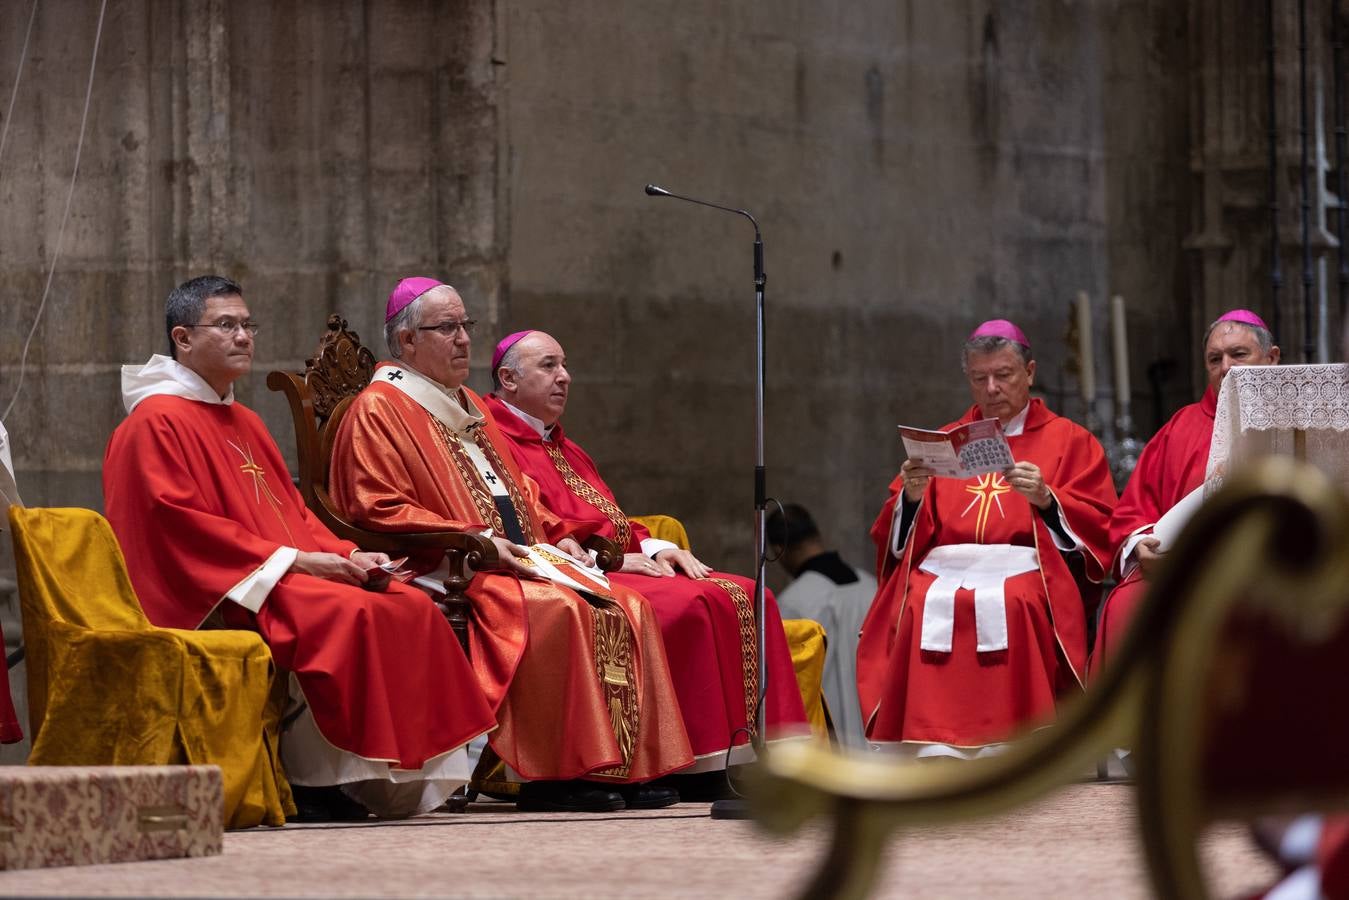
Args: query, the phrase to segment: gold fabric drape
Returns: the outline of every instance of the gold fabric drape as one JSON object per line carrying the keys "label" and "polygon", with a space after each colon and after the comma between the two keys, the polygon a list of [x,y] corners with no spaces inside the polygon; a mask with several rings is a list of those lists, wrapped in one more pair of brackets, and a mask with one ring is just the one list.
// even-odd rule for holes
{"label": "gold fabric drape", "polygon": [[225,826],[282,825],[294,808],[279,760],[277,743],[282,682],[275,678],[270,652],[257,634],[246,631],[189,631],[154,627],[143,614],[130,583],[119,546],[105,518],[90,510],[10,507],[9,518],[13,537],[27,656],[32,765],[118,765],[215,764],[224,772]]}

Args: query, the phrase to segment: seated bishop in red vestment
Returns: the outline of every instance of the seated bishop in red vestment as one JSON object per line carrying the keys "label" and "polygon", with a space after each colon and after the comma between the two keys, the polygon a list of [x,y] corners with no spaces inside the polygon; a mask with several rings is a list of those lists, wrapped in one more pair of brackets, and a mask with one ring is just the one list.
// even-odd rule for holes
{"label": "seated bishop in red vestment", "polygon": [[[668,542],[653,540],[643,526],[628,520],[588,454],[565,435],[561,422],[571,384],[562,347],[551,336],[535,330],[510,335],[499,344],[493,358],[494,393],[486,402],[522,470],[537,483],[543,504],[566,519],[585,523],[599,534],[622,543],[627,551],[622,569],[610,578],[639,592],[648,599],[659,621],[684,720],[697,762],[687,773],[723,768],[732,745],[731,763],[751,759],[748,725],[755,726],[759,676],[752,580],[711,570],[691,553]],[[809,731],[777,605],[770,593],[766,598],[765,638],[768,667],[765,725],[769,738],[798,736]]]}
{"label": "seated bishop in red vestment", "polygon": [[[462,298],[452,287],[424,277],[401,280],[386,307],[386,341],[396,362],[382,364],[343,418],[335,439],[329,477],[332,497],[351,519],[368,528],[387,531],[459,530],[491,535],[505,567],[476,574],[467,590],[473,609],[470,633],[472,662],[495,709],[500,728],[491,736],[491,747],[525,783],[518,806],[525,810],[651,808],[677,801],[674,791],[638,785],[691,765],[692,759],[654,614],[641,595],[613,582],[605,599],[538,578],[519,560],[528,544],[551,543],[593,566],[575,539],[589,537],[594,527],[561,519],[539,502],[533,481],[521,473],[483,400],[463,384],[469,371],[470,328]],[[444,560],[431,557],[409,561],[418,573],[433,572]]]}
{"label": "seated bishop in red vestment", "polygon": [[1152,530],[1163,516],[1204,483],[1219,389],[1226,372],[1235,365],[1277,365],[1281,354],[1263,320],[1249,310],[1236,309],[1225,314],[1209,326],[1204,341],[1204,361],[1210,382],[1201,400],[1181,408],[1148,442],[1111,518],[1109,538],[1119,583],[1102,605],[1091,665],[1094,674],[1119,647],[1134,611],[1145,595],[1147,579],[1164,554]]}
{"label": "seated bishop in red vestment", "polygon": [[999,419],[1016,463],[1006,470],[964,480],[937,476],[920,459],[907,459],[871,532],[878,549],[879,589],[865,620],[858,648],[858,689],[868,739],[876,746],[915,755],[976,756],[1026,729],[1051,722],[1058,697],[1081,688],[1086,662],[1086,626],[1082,595],[1064,557],[1079,554],[1089,579],[1101,581],[1108,561],[1107,524],[1116,497],[1103,449],[1090,433],[1029,397],[1036,367],[1025,334],[1010,322],[995,319],[978,327],[962,349],[962,364],[975,404],[947,429],[979,419]]}
{"label": "seated bishop in red vestment", "polygon": [[[156,355],[146,365],[123,367],[123,393],[129,416],[115,431],[106,450],[103,479],[106,509],[143,609],[154,625],[174,628],[229,627],[255,630],[266,640],[278,668],[291,674],[292,699],[280,743],[287,779],[300,788],[341,786],[347,796],[380,815],[399,816],[436,809],[469,775],[465,743],[495,727],[492,711],[447,621],[423,592],[370,575],[373,566],[390,562],[384,554],[366,553],[332,535],[304,506],[277,448],[259,417],[234,399],[232,383],[250,370],[256,329],[237,283],[208,275],[182,284],[168,297],[167,320],[175,359]],[[359,817],[365,811],[347,806],[340,814]]]}

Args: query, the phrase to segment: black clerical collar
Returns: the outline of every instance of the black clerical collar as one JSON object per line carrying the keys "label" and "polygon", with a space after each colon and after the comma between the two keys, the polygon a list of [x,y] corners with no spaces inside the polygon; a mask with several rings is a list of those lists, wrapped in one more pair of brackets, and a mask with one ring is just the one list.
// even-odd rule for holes
{"label": "black clerical collar", "polygon": [[805,571],[813,571],[825,576],[837,585],[851,584],[859,580],[855,571],[845,563],[836,551],[826,551],[810,558],[804,562],[797,574],[798,578]]}

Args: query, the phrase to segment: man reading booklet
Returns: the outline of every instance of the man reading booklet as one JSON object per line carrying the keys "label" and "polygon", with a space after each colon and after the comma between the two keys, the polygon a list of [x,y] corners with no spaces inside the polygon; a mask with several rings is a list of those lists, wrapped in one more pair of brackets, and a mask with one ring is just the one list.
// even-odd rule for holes
{"label": "man reading booklet", "polygon": [[1107,524],[1116,497],[1104,453],[1092,434],[1029,397],[1036,367],[1025,334],[1010,322],[995,319],[976,328],[962,349],[962,367],[975,403],[944,432],[985,419],[997,419],[1014,462],[1001,470],[965,478],[937,478],[933,469],[915,457],[905,461],[871,533],[878,547],[879,589],[865,621],[858,648],[858,686],[867,735],[872,744],[916,755],[942,754],[967,757],[990,751],[1019,730],[1052,721],[1058,696],[1081,688],[1086,659],[1086,627],[1082,598],[1064,557],[1080,555],[1088,578],[1100,582],[1108,564]]}

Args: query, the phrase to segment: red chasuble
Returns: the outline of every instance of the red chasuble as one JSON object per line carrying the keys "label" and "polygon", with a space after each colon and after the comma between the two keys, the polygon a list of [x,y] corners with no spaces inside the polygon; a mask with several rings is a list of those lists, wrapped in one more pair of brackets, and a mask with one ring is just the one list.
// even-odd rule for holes
{"label": "red chasuble", "polygon": [[[577,593],[549,582],[523,580],[506,572],[478,572],[467,592],[473,603],[471,660],[496,709],[499,727],[490,739],[494,751],[526,779],[598,778],[643,782],[688,766],[692,760],[654,615],[639,595],[615,585],[615,603],[588,602]],[[409,395],[379,379],[391,369],[386,365],[376,371],[374,382],[357,396],[338,428],[330,471],[330,491],[339,508],[365,527],[391,532],[433,530],[504,531],[489,489],[448,428]],[[527,542],[556,541],[573,530],[538,503],[532,482],[521,474],[491,416],[487,413],[476,444],[504,482]],[[484,410],[483,400],[465,387],[461,394],[474,409]],[[418,572],[431,571],[438,559],[414,560]]]}
{"label": "red chasuble", "polygon": [[[975,747],[1006,740],[1025,727],[1045,724],[1053,718],[1056,696],[1081,685],[1086,659],[1085,615],[1079,588],[1041,515],[997,473],[967,480],[931,478],[899,561],[891,554],[893,513],[904,485],[900,476],[890,484],[891,494],[870,532],[877,545],[881,585],[863,626],[858,652],[859,695],[870,741],[881,743],[910,742]],[[1035,462],[1057,500],[1069,529],[1083,542],[1086,576],[1096,583],[1104,577],[1109,557],[1107,526],[1116,497],[1103,449],[1090,433],[1032,399],[1022,434],[1008,439],[1014,459]],[[975,592],[962,588],[955,592],[953,627],[949,653],[919,648],[927,593],[937,577],[919,569],[935,547],[957,545],[1010,545],[1033,548],[1037,568],[1009,577],[1003,584],[1006,620],[1006,649],[977,652]],[[980,417],[975,406],[947,430]]]}
{"label": "red chasuble", "polygon": [[[757,644],[754,631],[753,580],[716,571],[706,580],[693,580],[680,573],[674,577],[650,577],[637,574],[609,574],[610,581],[638,590],[650,603],[659,621],[683,716],[695,756],[709,768],[720,765],[734,732],[754,724],[758,679]],[[586,524],[588,530],[624,544],[626,552],[640,552],[640,542],[650,536],[644,527],[627,519],[588,453],[566,437],[560,424],[553,428],[549,442],[493,395],[485,401],[500,430],[508,437],[516,463],[537,484],[542,504],[568,520]],[[769,691],[765,701],[766,727],[770,734],[788,731],[802,733],[809,730],[777,604],[770,593],[766,598],[766,639]],[[748,743],[747,733],[737,734],[736,743]]]}
{"label": "red chasuble", "polygon": [[239,403],[216,405],[174,396],[154,396],[140,402],[112,436],[105,457],[103,483],[107,515],[121,545],[133,585],[147,617],[158,626],[195,630],[210,621],[260,632],[279,668],[295,673],[323,738],[341,750],[411,770],[493,728],[492,712],[447,622],[423,593],[397,583],[379,593],[298,573],[282,575],[255,615],[224,596],[283,547],[347,555],[355,546],[337,539],[310,514],[291,481],[283,459],[259,417]]}
{"label": "red chasuble", "polygon": [[[1216,393],[1209,387],[1200,402],[1182,407],[1148,442],[1111,518],[1110,536],[1116,575],[1120,573],[1121,555],[1128,539],[1137,534],[1150,534],[1155,523],[1178,502],[1204,482],[1216,409]],[[1135,609],[1146,593],[1146,585],[1136,565],[1123,578],[1102,606],[1091,663],[1092,671],[1098,670],[1120,644]]]}

